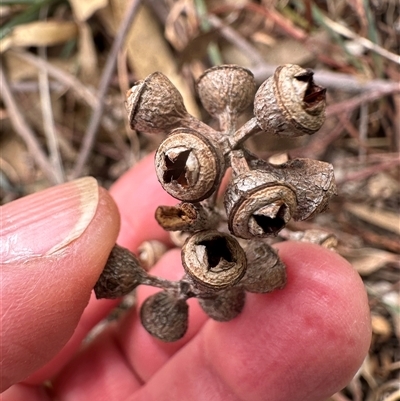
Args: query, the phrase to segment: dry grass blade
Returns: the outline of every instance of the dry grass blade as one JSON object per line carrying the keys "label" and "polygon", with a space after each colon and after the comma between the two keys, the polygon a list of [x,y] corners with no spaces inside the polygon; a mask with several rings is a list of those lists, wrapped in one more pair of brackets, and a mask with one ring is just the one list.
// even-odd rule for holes
{"label": "dry grass blade", "polygon": [[400,64],[400,56],[391,52],[372,42],[371,41],[356,34],[341,24],[335,22],[329,18],[325,16],[322,17],[324,23],[331,29],[335,32],[349,39],[352,39],[367,49],[372,51],[380,55],[397,64]]}
{"label": "dry grass blade", "polygon": [[35,134],[26,122],[19,110],[17,103],[14,98],[11,91],[2,65],[0,65],[0,82],[2,82],[2,98],[7,108],[9,117],[16,132],[19,134],[26,144],[33,158],[37,164],[42,170],[44,174],[52,184],[58,184],[58,179],[48,159],[36,137]]}
{"label": "dry grass blade", "polygon": [[[42,108],[42,113],[44,125],[44,132],[46,136],[49,152],[49,159],[54,169],[54,172],[57,178],[58,183],[62,183],[65,180],[62,163],[56,131],[55,129],[54,118],[52,107],[50,89],[48,73],[42,70],[39,73],[39,89]],[[38,50],[40,56],[43,60],[47,58],[47,53],[46,48],[42,46]],[[40,12],[47,15],[48,11],[47,7],[44,7]]]}
{"label": "dry grass blade", "polygon": [[363,205],[353,204],[345,204],[345,209],[359,218],[369,223],[377,226],[381,228],[392,232],[400,236],[400,216],[396,213],[381,210],[377,210],[373,208]]}
{"label": "dry grass blade", "polygon": [[38,21],[28,24],[20,25],[14,28],[11,33],[0,41],[0,53],[14,47],[43,46],[49,46],[66,42],[76,37],[78,32],[77,25],[73,22],[47,21]]}
{"label": "dry grass blade", "polygon": [[12,53],[23,61],[29,63],[33,65],[39,69],[47,72],[51,76],[58,81],[64,85],[73,89],[76,95],[91,107],[93,108],[97,105],[98,101],[98,96],[94,93],[92,89],[86,86],[77,78],[73,75],[53,65],[47,61],[34,55],[34,54],[23,51],[14,51],[13,49]]}

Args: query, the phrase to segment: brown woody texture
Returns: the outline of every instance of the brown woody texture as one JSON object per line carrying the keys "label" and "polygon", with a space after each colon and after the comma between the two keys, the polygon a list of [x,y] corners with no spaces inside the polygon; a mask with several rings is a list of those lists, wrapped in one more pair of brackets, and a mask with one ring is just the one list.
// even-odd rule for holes
{"label": "brown woody texture", "polygon": [[[202,74],[197,84],[199,96],[205,108],[219,122],[219,130],[214,130],[187,113],[178,91],[163,73],[155,73],[134,85],[127,95],[127,108],[130,124],[133,129],[153,134],[166,134],[155,155],[155,168],[158,180],[165,191],[182,202],[174,206],[160,206],[156,212],[156,219],[163,228],[174,233],[183,232],[175,238],[186,238],[181,253],[185,274],[180,281],[174,282],[154,277],[141,268],[135,256],[117,247],[111,254],[106,267],[96,286],[97,297],[111,297],[122,296],[140,284],[156,286],[164,290],[148,298],[141,307],[140,316],[143,325],[149,333],[163,341],[176,341],[184,335],[188,326],[188,298],[197,297],[203,310],[212,318],[221,322],[233,319],[242,311],[245,301],[245,292],[267,293],[284,287],[286,282],[285,266],[269,243],[269,239],[277,237],[282,230],[287,239],[294,235],[286,226],[291,219],[304,220],[324,210],[336,189],[332,166],[327,163],[305,159],[293,159],[280,164],[273,164],[259,158],[247,150],[244,142],[254,134],[289,136],[311,135],[320,129],[325,119],[325,89],[313,83],[313,71],[294,65],[279,66],[274,75],[265,81],[255,94],[255,83],[251,71],[235,65],[224,65],[209,69]],[[217,194],[223,177],[228,167],[232,169],[232,177],[225,191],[223,205],[218,202]],[[237,130],[238,117],[254,100],[254,117]],[[324,238],[319,242],[323,244],[327,236],[303,233],[302,239]],[[335,242],[328,239],[327,244],[331,245]]]}

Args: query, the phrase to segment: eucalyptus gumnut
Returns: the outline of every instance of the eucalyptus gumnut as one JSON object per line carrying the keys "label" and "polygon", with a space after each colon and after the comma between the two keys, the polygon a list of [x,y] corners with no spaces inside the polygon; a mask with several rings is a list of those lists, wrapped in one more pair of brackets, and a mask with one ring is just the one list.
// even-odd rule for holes
{"label": "eucalyptus gumnut", "polygon": [[187,330],[188,324],[188,306],[186,300],[180,297],[176,294],[170,291],[161,291],[147,298],[140,309],[140,316],[142,324],[149,333],[160,340],[168,342],[176,341],[184,336]]}
{"label": "eucalyptus gumnut", "polygon": [[197,85],[197,90],[204,108],[208,111],[211,116],[216,117],[223,121],[236,120],[237,116],[245,110],[253,101],[256,86],[253,74],[245,68],[234,65],[223,65],[210,68],[203,73],[198,80]]}
{"label": "eucalyptus gumnut", "polygon": [[177,199],[184,201],[198,202],[210,196],[218,187],[225,171],[225,164],[222,152],[212,139],[193,129],[187,128],[179,128],[174,130],[167,137],[159,146],[156,152],[155,159],[155,167],[158,180],[166,192]]}
{"label": "eucalyptus gumnut", "polygon": [[286,269],[285,265],[280,259],[276,250],[260,239],[252,239],[247,242],[245,246],[245,250],[248,263],[248,267],[245,275],[240,283],[246,291],[254,293],[268,293],[278,289],[282,289],[285,285],[287,280]]}
{"label": "eucalyptus gumnut", "polygon": [[204,293],[214,293],[232,286],[238,283],[244,275],[247,267],[246,255],[236,239],[230,235],[213,230],[206,230],[197,232],[187,239],[182,248],[182,263],[188,277],[192,282],[194,287]]}
{"label": "eucalyptus gumnut", "polygon": [[306,220],[325,210],[328,206],[331,197],[336,194],[336,187],[333,166],[328,163],[304,158],[291,160],[279,165],[273,165],[262,160],[258,160],[254,159],[250,161],[250,168],[269,173],[290,187],[295,189],[297,200],[297,207],[293,217],[294,220]]}
{"label": "eucalyptus gumnut", "polygon": [[127,93],[126,109],[128,113],[130,126],[131,128],[148,133],[158,134],[167,132],[181,125],[181,121],[189,115],[184,105],[183,98],[177,89],[167,77],[160,72],[155,72],[143,80],[137,81],[131,89]]}
{"label": "eucalyptus gumnut", "polygon": [[315,84],[313,80],[313,72],[309,69],[304,69],[296,65],[287,64],[277,68],[273,76],[269,78],[261,85],[256,94],[254,102],[254,112],[258,126],[264,131],[270,133],[285,136],[301,136],[306,134],[311,135],[320,129],[325,120],[325,113],[326,101],[325,97],[326,89]]}
{"label": "eucalyptus gumnut", "polygon": [[245,304],[245,291],[242,286],[234,286],[236,287],[229,288],[218,293],[214,297],[199,298],[199,304],[209,317],[217,321],[224,322],[232,320],[241,313]]}
{"label": "eucalyptus gumnut", "polygon": [[[262,131],[283,136],[297,136],[314,133],[322,126],[325,116],[325,89],[315,84],[311,70],[288,64],[277,68],[273,76],[263,83],[255,95],[254,110],[255,117],[236,130],[237,117],[252,103],[255,91],[254,76],[247,69],[232,65],[217,66],[205,71],[198,81],[197,88],[201,101],[208,112],[219,121],[220,128],[218,132],[187,113],[181,95],[172,83],[161,73],[155,73],[138,82],[128,91],[126,104],[131,128],[142,131],[168,134],[156,150],[155,161],[156,175],[164,190],[182,202],[174,206],[158,206],[155,216],[159,224],[178,238],[185,275],[178,281],[171,281],[146,272],[167,249],[163,244],[155,241],[146,242],[140,249],[141,266],[137,258],[125,248],[115,246],[95,287],[96,297],[114,298],[123,296],[141,284],[163,289],[147,298],[140,308],[140,318],[143,326],[150,334],[163,341],[176,341],[184,336],[188,327],[188,298],[196,297],[206,314],[214,320],[224,322],[233,319],[243,310],[246,292],[267,293],[284,287],[287,279],[285,266],[274,249],[262,238],[277,235],[291,219],[304,220],[324,210],[336,190],[333,168],[330,164],[306,159],[295,159],[280,163],[267,162],[249,153],[243,145],[248,138]],[[282,230],[282,238],[306,239],[331,246],[334,242],[329,235],[317,232],[290,234],[290,230]],[[228,166],[232,169],[232,178],[225,191],[224,202],[228,226],[217,202],[218,189]]]}
{"label": "eucalyptus gumnut", "polygon": [[139,260],[129,250],[118,245],[115,245],[111,251],[104,269],[95,285],[94,290],[97,298],[105,298],[112,299],[121,297],[133,291],[136,287],[144,282],[147,278],[147,273],[140,265]]}
{"label": "eucalyptus gumnut", "polygon": [[196,231],[208,229],[213,229],[217,227],[219,223],[220,217],[219,213],[212,207],[198,203],[183,202],[174,206],[159,206],[156,210],[155,217],[160,226],[164,228],[167,231]]}
{"label": "eucalyptus gumnut", "polygon": [[239,238],[250,239],[256,237],[265,237],[277,234],[286,225],[293,215],[297,205],[296,194],[294,190],[289,186],[277,181],[276,177],[264,171],[255,170],[242,173],[232,180],[226,191],[224,201],[226,210],[228,217],[228,226],[231,233]]}

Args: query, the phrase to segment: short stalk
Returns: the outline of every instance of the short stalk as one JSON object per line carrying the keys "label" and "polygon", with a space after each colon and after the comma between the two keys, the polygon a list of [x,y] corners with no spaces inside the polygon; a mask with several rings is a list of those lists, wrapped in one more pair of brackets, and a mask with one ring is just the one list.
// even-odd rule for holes
{"label": "short stalk", "polygon": [[224,133],[225,136],[232,136],[234,133],[236,129],[237,121],[237,115],[232,114],[227,111],[225,111],[218,116],[220,131]]}
{"label": "short stalk", "polygon": [[145,279],[142,280],[141,284],[144,285],[151,286],[167,290],[168,289],[170,289],[175,290],[179,288],[179,282],[172,281],[155,276],[148,275]]}
{"label": "short stalk", "polygon": [[230,154],[230,163],[233,173],[234,176],[237,176],[243,173],[250,171],[250,168],[244,156],[243,150],[233,150]]}
{"label": "short stalk", "polygon": [[235,132],[233,136],[229,138],[230,143],[232,150],[234,150],[239,149],[244,142],[252,136],[260,132],[261,132],[261,130],[257,123],[257,122],[256,118],[252,118],[240,128]]}

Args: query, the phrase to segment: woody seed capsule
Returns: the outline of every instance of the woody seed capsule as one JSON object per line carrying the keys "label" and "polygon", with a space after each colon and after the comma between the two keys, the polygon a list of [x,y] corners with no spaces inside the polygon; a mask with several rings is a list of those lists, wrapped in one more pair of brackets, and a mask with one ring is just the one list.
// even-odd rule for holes
{"label": "woody seed capsule", "polygon": [[195,233],[186,241],[182,249],[182,260],[183,266],[187,274],[192,280],[194,285],[204,292],[214,292],[230,287],[239,282],[245,273],[247,264],[245,253],[235,238],[229,235],[213,230],[208,230]]}
{"label": "woody seed capsule", "polygon": [[155,157],[155,165],[157,177],[163,188],[167,192],[172,196],[183,201],[198,202],[210,196],[217,188],[225,171],[225,167],[224,158],[219,148],[214,144],[212,140],[192,129],[184,128],[180,128],[175,130],[162,142],[157,150]]}
{"label": "woody seed capsule", "polygon": [[313,72],[308,69],[304,69],[296,65],[288,64],[277,68],[273,76],[269,78],[261,85],[256,94],[254,102],[254,113],[256,117],[257,123],[262,130],[269,133],[285,136],[301,136],[306,134],[311,135],[320,129],[325,119],[325,110],[326,104],[325,97],[326,89],[315,84],[313,80]]}
{"label": "woody seed capsule", "polygon": [[226,191],[224,202],[228,217],[228,224],[230,232],[238,237],[248,239],[256,237],[264,237],[277,234],[288,222],[295,211],[297,203],[295,192],[288,186],[278,182],[274,176],[268,173],[256,170],[243,173],[238,176],[231,182]]}
{"label": "woody seed capsule", "polygon": [[188,306],[185,299],[182,299],[178,296],[168,291],[162,291],[153,295],[146,299],[141,308],[140,313],[141,322],[146,330],[155,337],[165,342],[176,341],[183,337],[187,330],[188,324]]}
{"label": "woody seed capsule", "polygon": [[188,113],[184,105],[182,96],[173,84],[165,75],[160,72],[155,72],[143,80],[136,82],[134,86],[128,91],[127,95],[126,108],[129,116],[130,128],[149,133],[158,134],[168,132],[173,129],[180,126],[181,121],[186,117],[188,117]]}
{"label": "woody seed capsule", "polygon": [[281,182],[285,182],[288,186],[295,189],[297,201],[297,205],[296,210],[293,216],[294,220],[305,220],[325,210],[332,196],[336,194],[336,187],[333,168],[331,164],[324,162],[307,159],[296,159],[290,160],[283,164],[275,166],[260,159],[252,159],[249,164],[251,169],[261,170],[272,175]]}
{"label": "woody seed capsule", "polygon": [[207,298],[199,298],[199,304],[209,317],[217,321],[223,322],[230,321],[240,314],[243,309],[245,302],[245,291],[240,285],[222,291],[214,296]]}
{"label": "woody seed capsule", "polygon": [[116,244],[111,251],[104,269],[95,285],[94,289],[97,299],[104,298],[112,299],[121,297],[129,293],[146,280],[147,274],[140,264],[137,258],[128,250]]}
{"label": "woody seed capsule", "polygon": [[205,71],[198,81],[197,88],[201,101],[205,109],[214,117],[220,119],[221,130],[229,129],[229,124],[234,128],[237,116],[245,110],[250,105],[253,100],[255,91],[255,82],[253,74],[247,69],[234,65],[219,65],[211,68]]}

